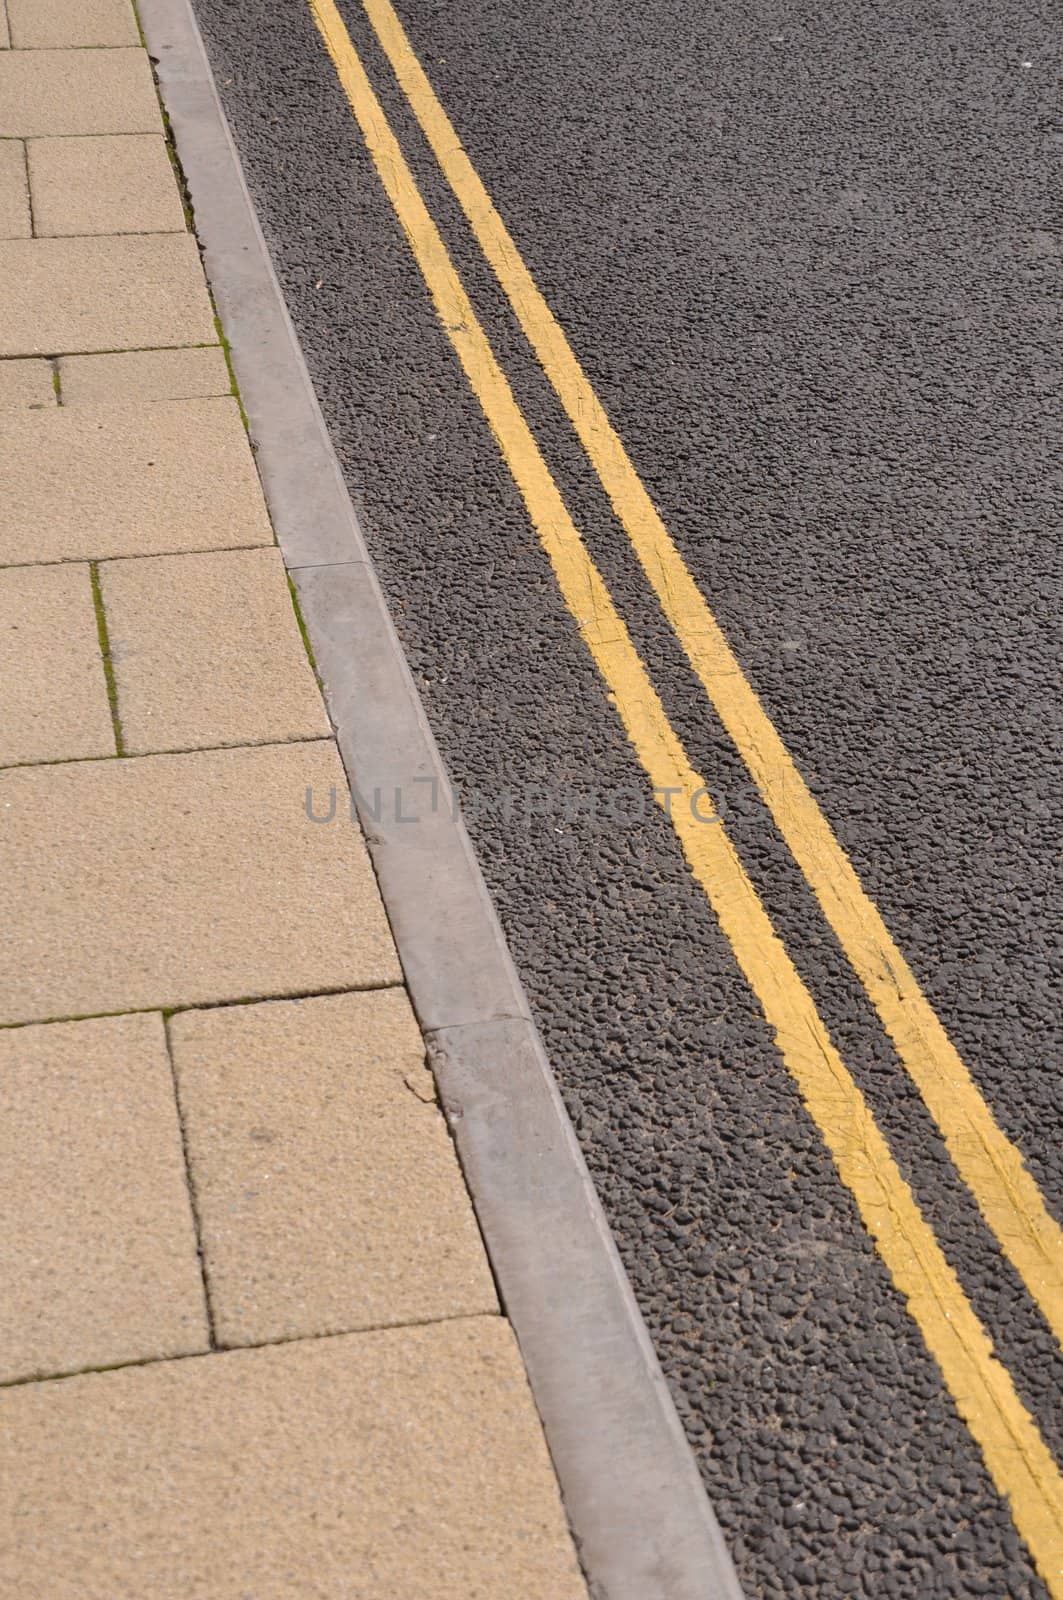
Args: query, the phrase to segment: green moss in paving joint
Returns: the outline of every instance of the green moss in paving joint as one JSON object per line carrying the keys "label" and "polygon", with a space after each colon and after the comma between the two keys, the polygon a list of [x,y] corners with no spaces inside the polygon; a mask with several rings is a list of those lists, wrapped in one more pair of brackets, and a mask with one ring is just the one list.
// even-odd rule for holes
{"label": "green moss in paving joint", "polygon": [[0,1023],[0,1031],[10,1031],[34,1027],[47,1026],[95,1020],[105,1020],[117,1017],[153,1014],[159,1007],[142,1007],[111,1011],[51,1016],[20,1021]]}
{"label": "green moss in paving joint", "polygon": [[94,608],[99,642],[116,747],[116,755],[121,756],[125,755],[124,743],[118,707],[117,689],[109,641],[108,631],[97,562],[91,562],[89,566]]}
{"label": "green moss in paving joint", "polygon": [[301,609],[296,588],[290,574],[286,574],[287,585],[300,634],[307,657],[317,680],[321,684],[321,677],[306,624]]}
{"label": "green moss in paving joint", "polygon": [[222,350],[230,380],[232,394],[236,398],[240,416],[246,431],[250,439],[250,430],[248,420],[239,389],[232,360],[231,347],[225,333],[220,317],[215,313],[213,320],[219,343]]}
{"label": "green moss in paving joint", "polygon": [[160,106],[164,127],[165,147],[175,178],[187,229],[195,237],[194,213],[183,172],[178,159],[168,116],[160,100]]}

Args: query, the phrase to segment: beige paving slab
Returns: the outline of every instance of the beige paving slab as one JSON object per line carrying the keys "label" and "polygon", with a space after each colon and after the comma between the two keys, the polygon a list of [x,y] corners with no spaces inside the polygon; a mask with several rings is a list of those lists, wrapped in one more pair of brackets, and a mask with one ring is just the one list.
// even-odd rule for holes
{"label": "beige paving slab", "polygon": [[0,56],[0,137],[155,132],[162,131],[161,114],[146,52],[140,48],[34,51],[11,50]]}
{"label": "beige paving slab", "polygon": [[153,350],[82,356],[63,356],[59,362],[64,405],[74,405],[195,398],[231,394],[232,384],[224,355],[220,345],[187,349]]}
{"label": "beige paving slab", "polygon": [[27,141],[29,181],[33,204],[34,230],[37,236],[136,234],[183,231],[186,223],[173,171],[162,135],[139,134],[35,139]]}
{"label": "beige paving slab", "polygon": [[0,324],[0,355],[59,354],[214,342],[216,334],[195,240],[188,233],[141,236],[0,241],[0,301],[5,307]]}
{"label": "beige paving slab", "polygon": [[0,1517],[9,1534],[0,1548],[0,1595],[5,1600],[241,1600],[587,1600],[512,1332],[500,1318],[484,1318],[228,1353],[24,1387],[0,1395]]}
{"label": "beige paving slab", "polygon": [[4,1225],[0,1232],[0,1381],[7,1382],[116,1363],[200,1352],[209,1347],[203,1288],[162,1020],[158,1015],[138,1015],[0,1031],[0,1169],[4,1176]]}
{"label": "beige paving slab", "polygon": [[[342,766],[331,742],[321,742],[16,769],[0,773],[0,880],[5,886],[5,937],[0,943],[0,1021],[20,1021],[384,984],[400,980],[400,970],[361,834],[344,816]],[[305,813],[306,790],[312,789],[323,812],[332,785],[341,793],[334,822],[317,825]]]}
{"label": "beige paving slab", "polygon": [[62,407],[50,412],[9,412],[0,416],[0,453],[7,464],[5,490],[0,499],[0,565],[210,548],[272,544],[272,531],[236,402],[232,397],[116,407]]}
{"label": "beige paving slab", "polygon": [[100,573],[126,748],[131,753],[232,744],[272,742],[329,735],[330,725],[298,628],[280,551],[273,548],[117,561],[101,564]]}
{"label": "beige paving slab", "polygon": [[497,1301],[474,1214],[424,1059],[424,1045],[404,990],[184,1012],[172,1020],[171,1035],[218,1339],[224,1344],[247,1344],[495,1311]]}
{"label": "beige paving slab", "polygon": [[27,49],[140,45],[140,39],[129,0],[6,0],[12,44],[16,48]]}
{"label": "beige paving slab", "polygon": [[0,141],[0,238],[28,238],[32,233],[26,173],[25,145],[19,140]]}
{"label": "beige paving slab", "polygon": [[5,49],[10,47],[10,36],[7,21],[4,0],[0,0],[0,49]]}
{"label": "beige paving slab", "polygon": [[0,360],[0,410],[36,408],[53,409],[57,402],[52,368],[49,362],[39,359]]}
{"label": "beige paving slab", "polygon": [[88,566],[80,564],[0,569],[0,765],[28,762],[42,762],[115,755],[115,744]]}

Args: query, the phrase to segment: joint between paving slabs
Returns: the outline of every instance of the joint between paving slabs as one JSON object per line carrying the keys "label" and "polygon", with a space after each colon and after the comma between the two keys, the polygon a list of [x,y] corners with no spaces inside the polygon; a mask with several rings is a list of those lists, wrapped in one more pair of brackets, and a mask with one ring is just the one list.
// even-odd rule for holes
{"label": "joint between paving slabs", "polygon": [[276,1338],[229,1345],[221,1344],[208,1350],[183,1352],[177,1354],[137,1358],[94,1366],[86,1366],[59,1372],[14,1378],[0,1382],[0,1392],[32,1385],[56,1384],[91,1375],[201,1360],[211,1356],[237,1354],[244,1351],[256,1351],[298,1344],[319,1344],[330,1340],[356,1337],[360,1335],[481,1320],[499,1314],[488,1311],[470,1311],[430,1318],[414,1318],[401,1322],[376,1323],[345,1329],[280,1336]]}
{"label": "joint between paving slabs", "polygon": [[201,1218],[198,1194],[190,1156],[185,1119],[171,1038],[170,1015],[164,1012],[162,1019],[181,1143],[186,1183],[196,1242],[196,1248],[202,1286],[210,1349],[214,1351],[219,1348],[217,1337],[207,1264],[204,1251]]}
{"label": "joint between paving slabs", "polygon": [[[285,576],[290,597],[305,652],[320,689],[323,693],[323,684],[307,627],[301,608],[296,587],[290,573],[286,571]],[[326,700],[326,712],[328,712],[328,705]]]}
{"label": "joint between paving slabs", "polygon": [[314,999],[337,995],[371,993],[404,988],[403,979],[355,984],[349,983],[336,987],[266,993],[215,1000],[197,1000],[169,1006],[157,1004],[91,1013],[46,1016],[0,1023],[0,1031],[103,1019],[124,1016],[159,1014],[165,1020],[187,1012]]}
{"label": "joint between paving slabs", "polygon": [[92,560],[89,564],[90,580],[100,649],[115,743],[115,754],[120,757],[126,754],[119,713],[117,689],[99,573],[99,563]]}
{"label": "joint between paving slabs", "polygon": [[[79,358],[106,355],[125,355],[150,353],[169,353],[176,350],[197,349],[215,349],[219,341],[214,341],[179,345],[125,346],[60,352],[58,355],[39,357],[50,361],[73,357]],[[36,351],[0,353],[0,362],[19,362],[37,357]],[[169,399],[192,398],[214,398],[210,396],[191,397],[170,396]],[[152,233],[151,235],[123,235],[127,237],[160,237]],[[70,237],[97,237],[91,235]]]}
{"label": "joint between paving slabs", "polygon": [[235,546],[216,546],[168,551],[156,551],[147,556],[139,551],[115,553],[93,558],[80,553],[45,561],[32,561],[21,559],[14,561],[0,561],[0,571],[28,567],[56,567],[85,564],[86,560],[100,562],[140,561],[165,556],[194,555],[206,556],[248,550],[260,550],[272,547],[264,544],[247,544]]}
{"label": "joint between paving slabs", "polygon": [[34,211],[32,187],[30,181],[28,158],[28,140],[21,140],[23,174],[31,237],[36,237],[36,223]]}
{"label": "joint between paving slabs", "polygon": [[[150,67],[164,132],[165,147],[172,168],[187,229],[199,247],[194,208],[188,183],[177,149],[171,122],[160,87],[157,71],[157,60],[149,52],[136,1],[131,0],[136,27]],[[233,367],[230,347],[217,311],[209,278],[204,269],[204,277],[212,311],[214,324],[230,378],[232,393],[236,400],[240,416],[254,452],[248,420]]]}
{"label": "joint between paving slabs", "polygon": [[[456,1136],[455,1126],[465,1113],[459,1101],[447,1098],[436,1069],[436,1061],[444,1053],[437,1036],[443,1029],[422,1030],[425,1053],[424,1063],[434,1087],[436,1104],[441,1114],[480,1238],[484,1259],[491,1278],[500,1315],[508,1318],[508,1307],[504,1292],[480,1217],[473,1184],[465,1162],[461,1143]],[[407,1081],[407,1087],[416,1094],[416,1089]]]}
{"label": "joint between paving slabs", "polygon": [[125,750],[97,755],[46,758],[19,762],[0,763],[0,772],[22,771],[45,767],[59,767],[87,765],[114,760],[117,755],[124,757],[152,758],[162,756],[205,755],[218,752],[275,748],[280,745],[319,744],[328,740],[329,736],[320,734],[290,735],[283,739],[273,737],[257,739],[243,738],[229,742],[156,748],[135,752]]}

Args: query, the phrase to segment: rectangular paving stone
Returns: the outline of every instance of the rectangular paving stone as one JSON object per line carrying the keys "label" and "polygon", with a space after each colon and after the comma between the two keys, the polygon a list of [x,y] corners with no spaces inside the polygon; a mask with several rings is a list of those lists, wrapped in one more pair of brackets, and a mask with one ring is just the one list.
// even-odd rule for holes
{"label": "rectangular paving stone", "polygon": [[0,56],[0,137],[155,132],[162,131],[162,119],[146,52],[141,48],[31,51],[11,50]]}
{"label": "rectangular paving stone", "polygon": [[0,300],[5,310],[0,322],[0,355],[26,355],[210,343],[217,337],[195,241],[188,233],[143,236],[16,240],[0,241]]}
{"label": "rectangular paving stone", "polygon": [[53,409],[57,403],[52,366],[49,362],[39,359],[0,360],[0,410],[39,408]]}
{"label": "rectangular paving stone", "polygon": [[6,0],[12,44],[16,49],[28,49],[140,45],[140,39],[129,0]]}
{"label": "rectangular paving stone", "polygon": [[187,226],[173,172],[162,135],[144,134],[34,139],[27,142],[29,180],[33,203],[34,231],[38,237],[179,232]]}
{"label": "rectangular paving stone", "polygon": [[81,356],[63,356],[59,362],[64,405],[74,405],[195,398],[226,395],[232,392],[232,383],[222,349],[217,345],[186,349],[152,350]]}
{"label": "rectangular paving stone", "polygon": [[172,1020],[171,1036],[217,1335],[223,1345],[248,1344],[496,1311],[497,1300],[473,1211],[425,1061],[425,1047],[404,990],[393,990],[182,1013]]}
{"label": "rectangular paving stone", "polygon": [[116,561],[101,564],[100,577],[116,679],[126,752],[272,742],[329,735],[330,725],[299,631],[280,551],[272,548]]}
{"label": "rectangular paving stone", "polygon": [[117,1363],[201,1352],[209,1348],[204,1294],[162,1018],[141,1014],[0,1031],[0,1168],[4,1176],[4,1225],[0,1232],[0,1381],[8,1382]]}
{"label": "rectangular paving stone", "polygon": [[[0,773],[0,880],[5,886],[5,938],[0,943],[0,1021],[21,1021],[381,985],[400,981],[400,969],[360,830],[346,819],[343,769],[331,741],[13,769]],[[326,815],[330,788],[337,790],[336,818],[317,824],[306,815],[306,794],[311,789],[315,811]]]}
{"label": "rectangular paving stone", "polygon": [[273,544],[272,531],[248,442],[234,398],[214,398],[142,406],[58,408],[54,411],[10,412],[0,415],[0,452],[7,464],[5,490],[0,499],[0,565],[197,549]]}
{"label": "rectangular paving stone", "polygon": [[77,564],[0,569],[0,765],[115,755],[115,744],[88,566]]}
{"label": "rectangular paving stone", "polygon": [[0,49],[5,49],[10,47],[10,38],[3,0],[0,0]]}
{"label": "rectangular paving stone", "polygon": [[587,1600],[556,1485],[513,1335],[501,1318],[491,1317],[225,1353],[12,1389],[0,1396],[0,1517],[8,1533],[0,1549],[0,1593],[8,1600],[239,1600],[297,1600]]}
{"label": "rectangular paving stone", "polygon": [[18,140],[0,141],[0,238],[28,238],[32,233],[26,173],[25,145]]}

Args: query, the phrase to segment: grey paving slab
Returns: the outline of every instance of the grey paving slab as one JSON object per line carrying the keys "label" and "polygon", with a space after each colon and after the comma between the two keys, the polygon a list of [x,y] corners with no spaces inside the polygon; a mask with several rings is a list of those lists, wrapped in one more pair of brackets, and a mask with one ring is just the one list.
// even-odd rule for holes
{"label": "grey paving slab", "polygon": [[586,1595],[515,1342],[502,1318],[489,1317],[220,1354],[25,1387],[0,1395],[0,1515],[8,1532],[0,1552],[0,1593],[4,1600],[117,1600],[243,1600],[585,1600]]}
{"label": "grey paving slab", "polygon": [[6,0],[12,45],[17,49],[46,49],[71,47],[138,46],[140,40],[132,7],[128,0]]}
{"label": "grey paving slab", "polygon": [[172,166],[161,133],[31,139],[27,141],[28,169],[33,205],[34,231],[38,237],[181,232],[185,227],[185,219]]}
{"label": "grey paving slab", "polygon": [[30,237],[32,231],[28,190],[26,178],[25,144],[17,140],[0,140],[0,239]]}
{"label": "grey paving slab", "polygon": [[134,351],[84,356],[63,356],[59,362],[64,405],[74,405],[196,398],[229,394],[233,387],[221,346],[181,349]]}
{"label": "grey paving slab", "polygon": [[6,311],[0,326],[0,355],[54,354],[216,342],[216,333],[194,239],[185,233],[144,236],[0,240],[0,295]]}
{"label": "grey paving slab", "polygon": [[140,753],[154,750],[272,742],[329,735],[330,725],[300,634],[279,549],[270,548],[104,562],[100,570],[126,752]]}
{"label": "grey paving slab", "polygon": [[224,398],[163,402],[149,406],[62,407],[50,412],[7,413],[0,417],[0,445],[9,464],[5,494],[0,500],[0,564],[143,554],[168,551],[272,544],[272,532],[235,399]]}
{"label": "grey paving slab", "polygon": [[141,49],[118,49],[26,51],[10,50],[0,56],[0,137],[161,132],[162,119],[146,52]]}
{"label": "grey paving slab", "polygon": [[498,1311],[493,1283],[467,1190],[425,1063],[424,1044],[404,990],[395,990],[181,1013],[171,1022],[171,1038],[198,1204],[215,1327],[222,1344],[246,1344]]}
{"label": "grey paving slab", "polygon": [[0,569],[0,765],[112,756],[116,751],[88,565],[70,563],[62,566],[35,566]]}
{"label": "grey paving slab", "polygon": [[5,1287],[0,1302],[0,1383],[119,1363],[201,1352],[209,1347],[204,1294],[163,1024],[159,1015],[140,1015],[0,1030],[0,1167],[4,1175],[4,1225],[0,1233],[0,1269]]}
{"label": "grey paving slab", "polygon": [[[0,773],[0,879],[6,886],[5,938],[0,948],[0,1021],[14,1022],[387,984],[402,977],[360,831],[344,820],[344,776],[333,745],[323,742],[17,769]],[[334,822],[317,825],[306,816],[307,789],[326,802],[331,787],[338,791]]]}

